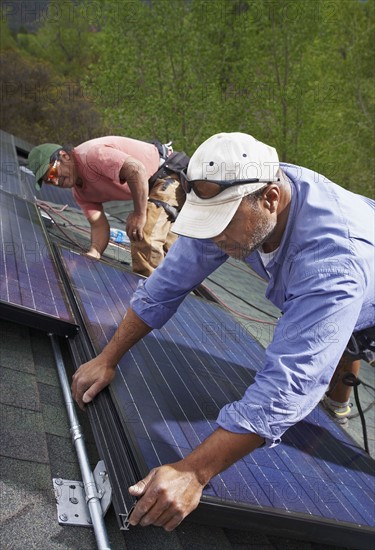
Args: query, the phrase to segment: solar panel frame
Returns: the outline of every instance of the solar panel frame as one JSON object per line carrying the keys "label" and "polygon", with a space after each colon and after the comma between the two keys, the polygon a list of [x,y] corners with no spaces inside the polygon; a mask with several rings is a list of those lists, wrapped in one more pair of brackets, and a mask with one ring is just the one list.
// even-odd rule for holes
{"label": "solar panel frame", "polygon": [[[358,535],[361,534],[361,547],[366,548],[374,534],[373,519],[364,504],[370,499],[370,480],[364,473],[360,480],[355,468],[372,471],[373,463],[338,426],[337,427],[319,407],[300,424],[299,431],[291,428],[284,437],[284,442],[271,452],[265,449],[258,450],[231,467],[236,473],[234,485],[226,484],[226,472],[213,479],[206,489],[199,508],[193,515],[198,520],[245,528],[250,524],[259,528],[259,522],[266,520],[267,527],[305,537],[307,533],[314,539],[358,546]],[[60,247],[61,258],[86,325],[91,342],[96,352],[109,340],[126,307],[126,303],[137,285],[139,277],[75,255],[71,257],[76,267],[72,270],[69,258],[70,252]],[[144,388],[152,383],[151,399],[160,391],[165,392],[169,385],[177,386],[169,364],[167,380],[161,369],[151,375],[147,365],[163,362],[156,350],[157,346],[165,348],[169,359],[172,352],[171,343],[181,346],[184,339],[188,339],[187,349],[194,353],[193,340],[186,333],[181,336],[181,327],[186,326],[192,331],[191,315],[204,320],[208,307],[215,325],[227,324],[228,336],[237,338],[235,355],[240,364],[245,360],[249,349],[241,340],[241,328],[238,334],[232,330],[233,319],[218,306],[208,304],[189,296],[181,307],[185,308],[160,331],[153,332],[128,352],[126,363],[120,362],[117,379],[125,372],[123,382],[140,392],[144,403],[148,400]],[[109,390],[131,445],[131,462],[135,461],[140,475],[145,475],[151,467],[171,461],[170,444],[163,433],[163,445],[156,439],[142,440],[139,430],[146,428],[138,421],[136,426],[137,401],[129,391],[129,399],[124,398],[124,385],[118,390],[115,379]],[[179,440],[177,458],[187,453],[202,439],[215,428],[214,420],[207,417],[206,433],[194,433],[195,428],[187,424],[170,437]],[[264,485],[257,488],[256,505],[236,501],[237,484],[250,494],[261,475],[266,480]],[[335,470],[329,466],[338,460],[331,449],[321,448],[323,434],[338,445],[338,456],[345,450],[347,463]],[[291,491],[289,500],[297,502],[301,509],[283,509],[272,507],[271,503],[285,504],[284,490]],[[145,460],[144,451],[156,442],[160,458],[154,463]],[[233,349],[219,340],[215,340],[215,352],[226,355],[233,360]],[[301,440],[303,452],[307,454],[305,470],[299,467]],[[255,342],[249,347],[255,360],[261,352],[260,346]],[[322,497],[331,499],[328,517],[320,515],[327,506]],[[179,373],[185,374],[186,366],[175,357]],[[318,467],[322,479],[305,474]],[[156,425],[159,412],[157,405],[150,413]],[[109,285],[113,293],[112,304],[106,301]],[[347,495],[344,506],[338,497],[345,491]],[[338,521],[334,518],[338,512],[346,519]],[[187,436],[191,439],[185,449],[182,445]],[[223,396],[223,402],[230,402],[232,395]],[[141,421],[145,418],[146,407],[143,403]],[[95,271],[100,272],[99,281],[92,276]],[[180,407],[182,394],[173,407]],[[209,412],[217,414],[216,404]],[[154,429],[153,437],[158,438],[158,430]],[[137,364],[143,366],[136,375]],[[356,515],[356,522],[348,521]],[[342,477],[337,481],[337,472]],[[301,494],[296,494],[296,486]],[[248,378],[242,382],[248,384]],[[246,482],[250,475],[251,482]]]}
{"label": "solar panel frame", "polygon": [[60,275],[55,264],[53,253],[49,243],[36,205],[4,191],[0,191],[0,244],[1,248],[0,277],[0,316],[4,319],[24,324],[47,331],[70,336],[76,335],[78,328],[74,319],[70,305],[67,299]]}
{"label": "solar panel frame", "polygon": [[[120,487],[127,487],[135,483],[139,478],[140,473],[129,449],[129,443],[119,416],[111,398],[107,387],[86,408],[94,438],[101,458],[104,462],[111,481],[112,491],[112,502],[117,513],[117,519],[120,530],[128,530],[128,512],[133,508],[134,500],[127,492],[119,490]],[[92,358],[95,354],[87,335],[85,337],[85,328],[83,324],[79,333],[74,339],[69,339],[68,344],[70,349],[73,362],[76,368]]]}

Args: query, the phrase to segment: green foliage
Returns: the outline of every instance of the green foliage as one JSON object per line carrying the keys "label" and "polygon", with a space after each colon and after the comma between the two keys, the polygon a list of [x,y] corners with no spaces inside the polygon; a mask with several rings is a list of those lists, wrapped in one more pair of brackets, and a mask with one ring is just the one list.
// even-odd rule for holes
{"label": "green foliage", "polygon": [[93,33],[96,28],[88,13],[84,4],[77,4],[70,0],[59,1],[53,0],[48,7],[48,11],[36,34],[27,34],[19,33],[17,37],[18,45],[35,57],[53,63],[59,74],[73,78],[80,78],[90,60],[90,52]]}
{"label": "green foliage", "polygon": [[2,91],[2,106],[0,114],[1,128],[33,143],[48,141],[77,144],[105,133],[100,114],[97,108],[97,98],[81,87],[82,74],[90,60],[91,39],[95,34],[88,29],[95,30],[94,21],[89,19],[83,5],[76,6],[73,2],[51,2],[37,34],[18,33],[14,39],[6,24],[7,12],[3,12],[1,25],[2,41],[2,52],[0,56],[0,79]]}
{"label": "green foliage", "polygon": [[2,92],[2,107],[0,113],[0,123],[2,129],[35,144],[43,142],[79,143],[88,139],[95,137],[102,132],[100,116],[82,90],[79,85],[73,82],[69,82],[55,74],[51,65],[44,61],[32,59],[15,50],[8,50],[0,53],[0,80]]}
{"label": "green foliage", "polygon": [[6,22],[7,14],[7,9],[0,7],[0,42],[2,51],[7,50],[12,48],[16,48],[16,42],[12,35],[12,34]]}
{"label": "green foliage", "polygon": [[[374,2],[351,0],[134,0],[69,1],[51,3],[48,16],[35,35],[17,35],[17,48],[32,57],[29,68],[39,60],[50,66],[50,83],[63,82],[80,92],[62,95],[58,104],[68,118],[70,112],[80,116],[84,99],[86,113],[100,110],[107,133],[127,135],[141,139],[173,140],[175,149],[182,149],[191,154],[204,139],[219,131],[243,131],[275,146],[282,160],[307,166],[326,175],[341,185],[370,196],[374,193]],[[47,124],[41,113],[36,126]],[[88,135],[94,130],[95,125],[88,123]],[[81,122],[80,135],[86,134]]]}
{"label": "green foliage", "polygon": [[93,47],[99,62],[91,65],[85,81],[86,90],[96,90],[99,103],[103,108],[106,121],[113,133],[122,133],[144,139],[155,137],[164,140],[173,139],[176,147],[191,153],[208,136],[219,131],[244,131],[276,146],[282,160],[302,164],[324,173],[342,185],[367,194],[373,194],[373,166],[368,159],[374,133],[373,54],[374,3],[354,0],[292,0],[160,0],[152,2],[121,2],[103,1],[105,16],[100,36]]}
{"label": "green foliage", "polygon": [[320,3],[322,24],[307,52],[305,65],[308,72],[311,91],[308,103],[310,114],[301,132],[300,162],[305,164],[310,161],[315,170],[322,172],[335,181],[348,188],[374,197],[374,158],[373,154],[375,90],[374,85],[374,4],[346,0],[338,4]]}

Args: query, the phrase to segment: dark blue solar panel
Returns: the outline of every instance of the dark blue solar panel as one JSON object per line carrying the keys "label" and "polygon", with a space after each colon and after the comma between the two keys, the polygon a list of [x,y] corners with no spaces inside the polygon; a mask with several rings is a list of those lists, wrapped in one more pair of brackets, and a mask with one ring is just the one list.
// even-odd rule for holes
{"label": "dark blue solar panel", "polygon": [[13,136],[2,131],[0,131],[0,189],[27,199],[32,199],[33,194],[32,194],[31,189],[24,185],[22,179],[13,138]]}
{"label": "dark blue solar panel", "polygon": [[[55,266],[49,246],[35,205],[5,192],[0,192],[0,236],[1,250],[0,273],[0,316],[8,315],[10,311],[14,313],[15,319],[21,322],[26,318],[31,321],[30,313],[42,316],[47,316],[51,321],[42,322],[43,326],[48,325],[52,331],[53,327],[62,323],[62,332],[75,333],[75,328],[72,312],[64,291],[62,283]],[[37,320],[33,318],[37,326]]]}
{"label": "dark blue solar panel", "polygon": [[[155,330],[135,346],[119,364],[115,380],[111,385],[111,393],[130,435],[134,454],[145,471],[160,464],[175,461],[187,454],[214,430],[217,413],[224,404],[240,398],[263,362],[264,350],[230,315],[217,306],[189,295],[176,314],[161,330]],[[212,480],[204,492],[203,503],[213,502],[228,507],[246,506],[249,513],[262,510],[282,518],[297,518],[303,522],[319,522],[333,526],[367,529],[373,527],[374,461],[350,439],[348,435],[329,418],[323,409],[317,407],[311,414],[284,435],[283,443],[272,449],[258,449]],[[98,351],[108,342],[123,316],[139,278],[135,275],[118,270],[105,263],[93,261],[61,248],[62,258],[94,346]]]}

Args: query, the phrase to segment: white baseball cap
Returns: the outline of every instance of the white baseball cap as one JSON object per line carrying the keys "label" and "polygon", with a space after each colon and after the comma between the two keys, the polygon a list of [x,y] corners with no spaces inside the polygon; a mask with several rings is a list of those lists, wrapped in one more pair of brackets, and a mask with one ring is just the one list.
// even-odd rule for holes
{"label": "white baseball cap", "polygon": [[220,133],[211,137],[201,144],[192,156],[187,169],[187,181],[195,181],[222,182],[232,180],[238,181],[251,179],[260,180],[253,183],[234,184],[210,199],[200,199],[192,189],[186,196],[186,201],[173,226],[173,232],[185,236],[197,238],[211,238],[220,234],[228,225],[238,208],[244,196],[248,195],[263,187],[268,183],[278,181],[277,172],[279,168],[279,159],[275,149],[257,140],[250,135],[238,132],[232,133]]}

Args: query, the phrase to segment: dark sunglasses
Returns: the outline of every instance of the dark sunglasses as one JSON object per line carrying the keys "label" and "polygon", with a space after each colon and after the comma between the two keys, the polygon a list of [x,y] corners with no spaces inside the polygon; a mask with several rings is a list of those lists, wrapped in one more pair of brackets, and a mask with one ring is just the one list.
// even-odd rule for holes
{"label": "dark sunglasses", "polygon": [[240,180],[227,180],[223,181],[205,180],[188,180],[185,172],[181,170],[180,177],[181,185],[185,192],[186,193],[190,193],[191,189],[201,199],[209,199],[214,197],[222,192],[231,186],[255,183],[264,183],[265,185],[271,181],[267,180],[263,180],[256,178]]}

